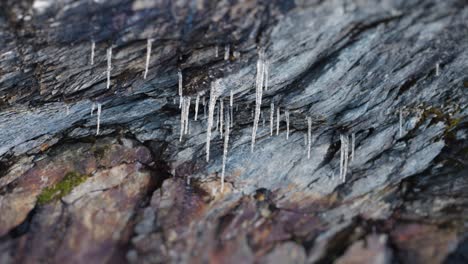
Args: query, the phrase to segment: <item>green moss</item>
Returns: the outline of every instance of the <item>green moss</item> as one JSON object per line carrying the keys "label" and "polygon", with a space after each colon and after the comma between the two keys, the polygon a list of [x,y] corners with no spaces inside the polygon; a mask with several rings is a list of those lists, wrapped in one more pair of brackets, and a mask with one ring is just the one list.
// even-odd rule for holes
{"label": "green moss", "polygon": [[61,181],[52,186],[45,188],[37,198],[37,202],[39,205],[43,205],[52,201],[56,199],[60,199],[60,198],[65,196],[71,192],[74,188],[84,182],[88,177],[87,175],[82,175],[76,172],[68,172]]}

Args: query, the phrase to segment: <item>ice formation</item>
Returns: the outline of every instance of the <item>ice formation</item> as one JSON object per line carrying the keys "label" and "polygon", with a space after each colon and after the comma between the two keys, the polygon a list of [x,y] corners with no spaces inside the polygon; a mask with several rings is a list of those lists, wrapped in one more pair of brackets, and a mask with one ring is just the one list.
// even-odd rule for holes
{"label": "ice formation", "polygon": [[112,68],[111,62],[112,54],[112,47],[109,47],[107,50],[107,89],[111,88],[110,87],[111,68]]}
{"label": "ice formation", "polygon": [[148,39],[147,42],[147,49],[146,62],[144,75],[144,79],[148,78],[147,77],[148,70],[149,66],[151,53],[152,45],[152,41],[153,41],[152,39]]}
{"label": "ice formation", "polygon": [[100,130],[100,126],[101,112],[101,105],[99,102],[97,105],[97,126],[96,135],[99,135]]}
{"label": "ice formation", "polygon": [[211,135],[211,131],[213,124],[214,109],[216,104],[217,98],[219,94],[219,80],[215,80],[217,81],[211,83],[210,94],[209,104],[208,117],[207,127],[206,152],[206,160],[208,163],[209,159],[210,147]]}

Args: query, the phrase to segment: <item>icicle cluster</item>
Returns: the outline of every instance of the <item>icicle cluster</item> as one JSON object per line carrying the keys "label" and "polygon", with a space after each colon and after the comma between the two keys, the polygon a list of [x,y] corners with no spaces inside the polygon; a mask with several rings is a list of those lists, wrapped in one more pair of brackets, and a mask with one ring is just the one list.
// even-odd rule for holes
{"label": "icicle cluster", "polygon": [[90,64],[93,65],[94,65],[95,48],[95,43],[96,42],[92,41],[91,46],[91,51]]}
{"label": "icicle cluster", "polygon": [[97,105],[97,126],[96,135],[99,135],[100,129],[101,112],[101,105],[99,102]]}
{"label": "icicle cluster", "polygon": [[307,117],[308,130],[307,135],[307,158],[310,159],[311,149],[311,141],[312,143],[311,135],[311,131],[312,121],[311,117]]}
{"label": "icicle cluster", "polygon": [[286,138],[288,141],[289,137],[289,112],[287,109],[285,112],[286,128]]}
{"label": "icicle cluster", "polygon": [[146,62],[144,75],[144,79],[148,78],[147,77],[148,71],[150,60],[152,45],[153,40],[152,39],[148,39],[147,42],[147,49]]}
{"label": "icicle cluster", "polygon": [[180,137],[179,141],[181,141],[184,134],[188,134],[189,120],[190,99],[190,97],[182,97],[181,100],[181,114],[180,133]]}
{"label": "icicle cluster", "polygon": [[264,59],[265,55],[263,50],[262,48],[259,52],[258,56],[259,56],[257,63],[256,82],[256,101],[254,117],[254,121],[252,133],[251,146],[251,152],[253,152],[255,144],[257,129],[258,131],[258,124],[260,116],[263,89],[264,77],[265,72],[264,69]]}
{"label": "icicle cluster", "polygon": [[215,80],[217,81],[211,83],[210,93],[210,97],[208,109],[208,118],[207,127],[206,154],[206,160],[208,163],[209,159],[210,147],[211,135],[211,131],[213,124],[214,111],[218,95],[219,95],[219,80]]}
{"label": "icicle cluster", "polygon": [[110,81],[112,65],[111,66],[112,51],[112,47],[109,47],[107,50],[107,89],[111,88],[110,87]]}
{"label": "icicle cluster", "polygon": [[199,104],[200,98],[199,94],[198,93],[196,98],[195,105],[195,113],[194,120],[197,121],[198,115]]}
{"label": "icicle cluster", "polygon": [[340,153],[340,178],[342,182],[346,182],[347,169],[348,165],[349,153],[349,137],[350,136],[341,134],[340,137],[341,146]]}
{"label": "icicle cluster", "polygon": [[225,130],[224,135],[224,140],[223,157],[222,164],[221,183],[221,193],[223,193],[224,187],[224,183],[225,171],[227,156],[229,140],[230,128],[230,115],[228,114],[226,114]]}
{"label": "icicle cluster", "polygon": [[278,107],[277,110],[277,115],[276,130],[276,135],[279,135],[280,119],[280,107]]}

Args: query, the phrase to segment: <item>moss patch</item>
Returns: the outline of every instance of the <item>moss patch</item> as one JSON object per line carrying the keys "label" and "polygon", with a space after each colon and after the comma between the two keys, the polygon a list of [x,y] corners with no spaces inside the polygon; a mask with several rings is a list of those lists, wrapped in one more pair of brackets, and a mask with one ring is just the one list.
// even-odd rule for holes
{"label": "moss patch", "polygon": [[65,196],[71,192],[74,188],[84,182],[88,177],[87,175],[82,175],[76,172],[68,172],[61,181],[52,186],[45,188],[37,198],[37,202],[39,205],[43,205],[52,201],[56,199],[60,199],[60,198]]}

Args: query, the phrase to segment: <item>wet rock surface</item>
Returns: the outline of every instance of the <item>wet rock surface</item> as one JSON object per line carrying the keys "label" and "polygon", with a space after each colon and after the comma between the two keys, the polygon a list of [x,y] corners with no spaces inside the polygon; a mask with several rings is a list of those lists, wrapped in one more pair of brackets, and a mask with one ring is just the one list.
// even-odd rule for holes
{"label": "wet rock surface", "polygon": [[[467,239],[468,135],[467,85],[468,6],[462,1],[303,1],[281,0],[274,1],[136,0],[97,1],[8,0],[0,2],[0,263],[426,263],[465,263]],[[210,85],[219,81],[219,97],[232,117],[223,191],[221,185],[224,138],[219,129],[213,129],[209,162],[205,156],[206,133]],[[255,102],[255,79],[259,49],[264,49],[268,67],[268,89],[264,91],[254,153],[250,151]],[[180,136],[179,70],[182,74],[182,95],[190,98],[188,133]],[[344,181],[340,174],[342,137],[355,138]],[[110,73],[110,86],[107,90],[107,48],[113,51]],[[148,38],[153,42],[147,75],[144,79]],[[197,122],[194,117],[197,94],[199,98]],[[277,131],[276,108],[282,114]],[[274,120],[270,120],[270,104],[274,104]],[[96,44],[91,65],[92,41]],[[103,108],[98,122],[97,105]],[[309,140],[307,118],[311,119]],[[284,111],[290,112],[287,125]],[[270,121],[275,131],[270,137]],[[232,91],[233,107],[228,106]]]}

